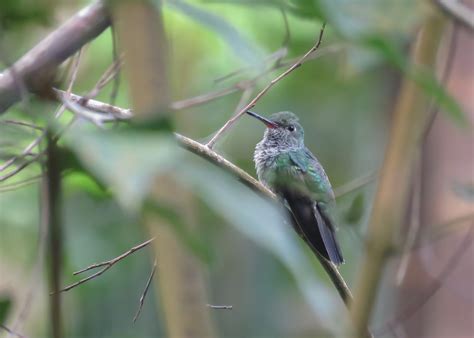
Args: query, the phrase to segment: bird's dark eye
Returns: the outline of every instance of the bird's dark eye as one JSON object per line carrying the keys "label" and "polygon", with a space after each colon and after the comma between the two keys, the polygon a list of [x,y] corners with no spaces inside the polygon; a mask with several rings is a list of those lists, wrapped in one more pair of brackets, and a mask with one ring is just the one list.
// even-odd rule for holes
{"label": "bird's dark eye", "polygon": [[295,127],[292,125],[288,126],[287,129],[291,132],[295,130]]}

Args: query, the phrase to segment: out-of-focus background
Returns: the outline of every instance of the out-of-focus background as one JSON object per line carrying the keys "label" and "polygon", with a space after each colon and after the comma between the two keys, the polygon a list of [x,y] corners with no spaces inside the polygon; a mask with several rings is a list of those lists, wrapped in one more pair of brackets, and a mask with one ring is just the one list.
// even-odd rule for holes
{"label": "out-of-focus background", "polygon": [[[168,111],[176,131],[203,144],[238,110],[315,43],[324,20],[327,24],[321,46],[311,59],[279,82],[259,100],[254,110],[265,116],[286,109],[296,113],[305,129],[305,142],[323,164],[334,188],[356,185],[337,199],[339,225],[338,236],[347,262],[339,269],[351,288],[356,286],[376,184],[403,78],[415,80],[429,103],[419,108],[431,111],[432,123],[422,141],[421,152],[417,152],[403,224],[399,227],[378,293],[370,327],[376,337],[471,337],[474,333],[474,300],[471,235],[473,222],[474,170],[473,148],[474,92],[474,31],[445,12],[436,1],[187,1],[152,2],[161,15],[169,58],[156,68],[166,69],[171,103],[211,93],[211,100]],[[155,234],[161,240],[117,263],[102,275],[62,294],[64,337],[170,337],[177,309],[191,309],[176,321],[202,320],[209,337],[316,337],[343,335],[341,327],[348,323],[347,311],[323,269],[303,243],[266,202],[204,160],[183,151],[163,151],[168,141],[142,135],[142,128],[127,140],[120,135],[121,125],[109,124],[104,128],[118,132],[113,140],[104,138],[102,130],[80,116],[63,134],[58,144],[69,151],[60,159],[73,162],[62,174],[62,285],[72,284],[82,278],[71,274],[89,265],[116,257]],[[31,161],[46,148],[43,141],[26,154],[23,150],[44,131],[14,121],[46,127],[59,104],[30,95],[0,116],[0,323],[28,338],[50,337],[48,271],[48,230],[43,221],[44,195],[41,178],[43,161]],[[86,1],[25,0],[0,3],[0,69],[6,69],[48,34],[90,2]],[[109,28],[83,48],[80,56],[60,67],[55,86],[67,90],[75,60],[79,60],[72,93],[86,95],[120,52]],[[264,133],[264,126],[245,115],[215,145],[214,150],[255,177],[253,149]],[[440,41],[430,53],[437,56],[434,67],[413,76],[411,51],[420,30],[436,15],[442,16],[432,39]],[[165,223],[157,225],[140,201],[150,194],[151,177],[165,180],[153,188]],[[114,105],[131,108],[129,73],[121,71]],[[132,323],[157,252],[158,267],[139,318]],[[95,98],[108,103],[115,90],[112,80]],[[68,110],[55,122],[58,131],[75,117]],[[207,304],[230,305],[233,309],[211,309]],[[465,1],[463,11],[474,11],[473,1]],[[185,270],[170,279],[174,267]],[[0,328],[0,337],[11,336]],[[157,248],[162,241],[170,246]],[[191,331],[186,337],[199,337]],[[129,48],[125,53],[139,53]]]}

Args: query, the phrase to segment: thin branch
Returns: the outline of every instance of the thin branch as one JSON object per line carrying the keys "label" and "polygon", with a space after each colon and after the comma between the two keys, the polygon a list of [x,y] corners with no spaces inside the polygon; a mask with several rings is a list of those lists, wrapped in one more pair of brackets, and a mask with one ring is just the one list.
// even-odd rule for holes
{"label": "thin branch", "polygon": [[[4,162],[4,164],[0,166],[0,172],[4,171],[12,165],[19,159],[31,153],[31,152],[41,141],[45,136],[45,133],[42,133],[40,136],[35,139],[19,154],[14,156],[8,160]],[[2,181],[1,178],[0,181]]]}
{"label": "thin branch", "polygon": [[[270,62],[275,61],[273,65],[263,72],[252,79],[246,81],[251,81],[256,82],[256,80],[269,73],[278,70],[278,69],[290,66],[299,60],[301,56],[294,57],[284,61],[281,60],[287,55],[288,51],[287,49],[282,47],[273,53],[269,55],[265,58],[265,62]],[[307,57],[304,61],[304,63],[308,61],[317,59],[328,54],[340,51],[346,47],[346,43],[339,43],[328,46],[319,48],[318,54],[312,54]],[[216,79],[214,82],[218,83],[241,74],[252,68],[250,67],[242,67]],[[233,88],[237,91],[242,85],[242,81],[236,83],[228,89]]]}
{"label": "thin branch", "polygon": [[133,319],[134,324],[135,323],[139,316],[143,307],[145,299],[154,276],[155,272],[156,272],[157,262],[156,257],[153,264],[152,270],[146,283],[145,289],[144,290],[140,298],[139,302],[139,306],[135,315]]}
{"label": "thin branch", "polygon": [[452,18],[457,22],[474,33],[474,11],[468,7],[457,0],[435,0],[436,3],[441,10]]}
{"label": "thin branch", "polygon": [[222,89],[217,90],[212,92],[196,96],[191,98],[185,99],[171,103],[170,108],[174,110],[179,110],[189,108],[193,106],[199,105],[216,99],[239,91],[240,89],[238,86],[235,85]]}
{"label": "thin branch", "polygon": [[0,186],[0,192],[4,192],[13,191],[15,190],[38,182],[42,175],[36,175],[29,178],[15,182],[9,184],[5,184]]}
{"label": "thin branch", "polygon": [[[113,80],[119,75],[120,69],[123,64],[123,58],[124,57],[120,56],[109,66],[99,79],[93,89],[89,91],[89,93],[82,98],[86,101],[93,98],[97,96],[100,92],[109,82]],[[113,90],[116,90],[115,86]]]}
{"label": "thin branch", "polygon": [[122,260],[137,251],[145,247],[152,242],[155,238],[152,238],[130,249],[124,253],[110,260],[99,263],[96,263],[78,271],[74,272],[73,275],[77,275],[87,271],[101,267],[105,267],[104,268],[89,276],[84,278],[77,282],[63,288],[58,292],[63,292],[67,291],[101,275],[109,269],[118,262]]}
{"label": "thin branch", "polygon": [[13,170],[4,175],[0,176],[0,182],[3,182],[8,179],[12,177],[20,172],[32,163],[36,162],[43,154],[44,153],[39,153],[37,154],[32,156],[32,158],[24,162]]}
{"label": "thin branch", "polygon": [[[18,160],[23,158],[29,155],[34,148],[45,138],[47,131],[43,129],[43,132],[35,139],[19,154],[14,156],[5,162],[0,168],[0,172],[4,171],[11,166]],[[70,95],[73,86],[76,80],[78,72],[81,57],[82,53],[82,47],[74,57],[72,62],[71,73],[71,78],[69,82],[65,96]],[[29,165],[33,163],[43,155],[43,152],[40,152],[27,161],[26,161],[10,172],[0,177],[0,183],[12,177],[20,172],[24,169]],[[54,114],[55,118],[59,118],[64,111],[64,105],[61,105]],[[12,74],[15,76],[17,74]]]}
{"label": "thin branch", "polygon": [[313,47],[309,50],[299,59],[293,64],[284,72],[275,78],[265,87],[259,92],[253,100],[252,100],[233,117],[227,121],[224,125],[213,137],[206,145],[208,147],[212,149],[215,144],[220,137],[248,110],[254,107],[259,100],[278,82],[289,74],[297,68],[312,54],[318,49],[322,41],[323,36],[326,23],[323,23],[320,32],[319,37],[317,41]]}
{"label": "thin branch", "polygon": [[36,130],[42,131],[45,129],[41,127],[24,121],[14,120],[1,120],[0,123],[7,124],[16,125],[30,128]]}
{"label": "thin branch", "polygon": [[206,304],[206,306],[212,309],[223,310],[232,310],[233,308],[233,306],[231,305],[216,305]]}
{"label": "thin branch", "polygon": [[[129,109],[125,109],[102,102],[91,99],[86,100],[82,99],[85,97],[74,94],[71,94],[69,98],[71,102],[79,104],[83,107],[89,109],[89,113],[101,113],[104,115],[99,119],[103,122],[108,122],[114,120],[124,120],[132,118],[132,111]],[[58,100],[61,102],[67,95],[65,91],[58,89],[53,89],[56,94]]]}

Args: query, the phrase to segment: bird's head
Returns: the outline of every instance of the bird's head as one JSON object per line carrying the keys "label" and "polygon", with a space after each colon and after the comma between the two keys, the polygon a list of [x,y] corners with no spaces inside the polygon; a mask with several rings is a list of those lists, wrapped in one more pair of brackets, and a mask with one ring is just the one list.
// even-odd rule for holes
{"label": "bird's head", "polygon": [[298,118],[294,113],[287,111],[278,112],[273,114],[268,118],[266,118],[252,111],[247,111],[248,114],[256,118],[265,124],[267,128],[265,131],[264,138],[265,142],[270,146],[278,147],[284,149],[298,148],[304,146],[304,131],[299,122]]}

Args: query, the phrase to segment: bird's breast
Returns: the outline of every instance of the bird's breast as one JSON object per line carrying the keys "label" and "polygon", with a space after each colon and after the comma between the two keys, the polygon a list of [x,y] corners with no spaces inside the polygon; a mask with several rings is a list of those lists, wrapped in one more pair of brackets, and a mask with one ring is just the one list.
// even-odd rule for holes
{"label": "bird's breast", "polygon": [[276,160],[279,154],[278,150],[274,148],[268,148],[259,143],[256,148],[254,154],[254,158],[255,166],[258,178],[263,184],[272,189],[272,180],[271,178],[277,169],[276,166]]}

